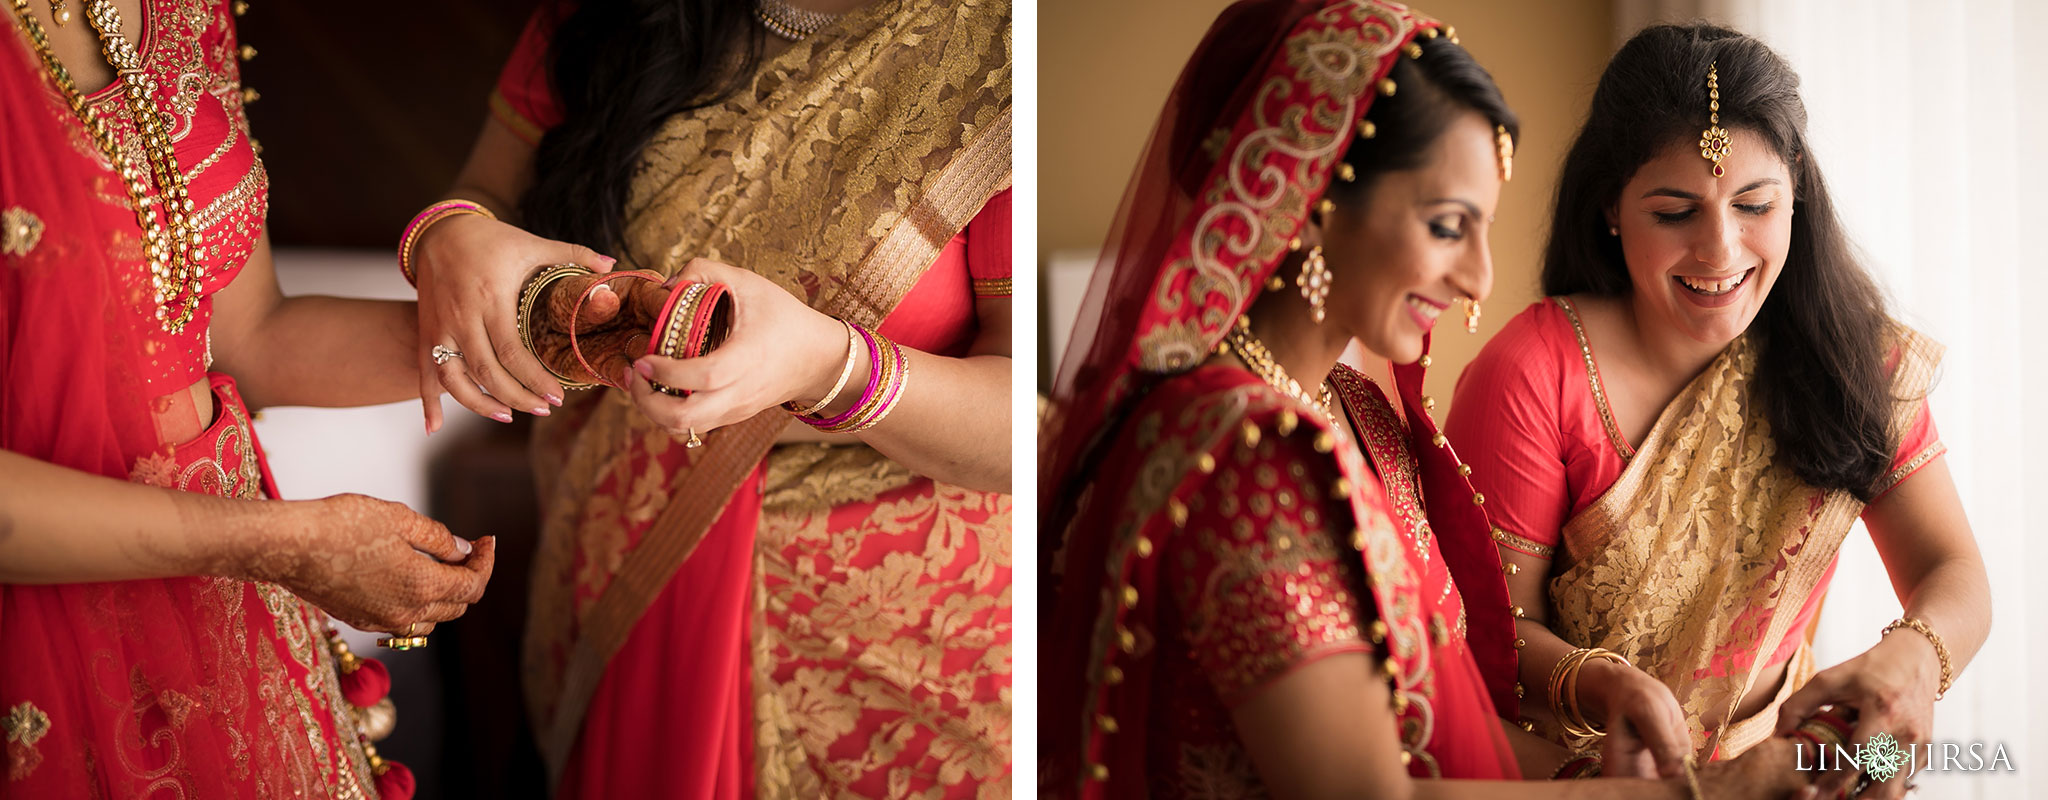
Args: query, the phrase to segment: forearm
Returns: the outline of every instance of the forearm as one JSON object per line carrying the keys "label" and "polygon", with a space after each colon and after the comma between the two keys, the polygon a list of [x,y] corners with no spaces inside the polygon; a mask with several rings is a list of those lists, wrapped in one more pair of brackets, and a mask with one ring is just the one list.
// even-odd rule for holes
{"label": "forearm", "polygon": [[904,396],[886,420],[858,435],[864,442],[918,474],[940,481],[983,491],[1011,492],[1011,449],[1009,396],[1011,361],[1007,356],[986,355],[950,358],[904,349],[911,366]]}
{"label": "forearm", "polygon": [[0,450],[0,579],[0,583],[36,584],[109,581],[196,575],[238,576],[243,557],[263,530],[287,522],[297,505],[272,501],[243,501],[160,488],[98,476]]}
{"label": "forearm", "polygon": [[234,350],[243,357],[221,368],[236,377],[244,398],[252,408],[275,406],[347,407],[380,404],[419,397],[421,393],[416,363],[417,303],[300,295],[282,300],[246,333],[253,340]]}
{"label": "forearm", "polygon": [[[1988,638],[1992,611],[1987,577],[1982,562],[1969,555],[1958,555],[1948,559],[1926,572],[1914,586],[1901,588],[1900,599],[1905,616],[1916,618],[1925,623],[1941,637],[1950,655],[1952,672],[1957,676],[1969,664]],[[1901,629],[1892,635],[1919,636]]]}
{"label": "forearm", "polygon": [[[1565,641],[1540,620],[1525,618],[1515,620],[1516,636],[1526,643],[1517,653],[1518,674],[1524,689],[1520,706],[1520,715],[1526,719],[1556,722],[1556,715],[1550,706],[1548,681],[1560,661],[1579,647]],[[1589,719],[1596,719],[1593,709],[1581,703],[1581,715]],[[1581,696],[1585,696],[1586,679],[1594,673],[1585,671],[1580,682]]]}
{"label": "forearm", "polygon": [[1571,753],[1559,745],[1522,729],[1518,725],[1508,724],[1502,729],[1515,756],[1522,775],[1527,779],[1541,779],[1553,774],[1572,757]]}

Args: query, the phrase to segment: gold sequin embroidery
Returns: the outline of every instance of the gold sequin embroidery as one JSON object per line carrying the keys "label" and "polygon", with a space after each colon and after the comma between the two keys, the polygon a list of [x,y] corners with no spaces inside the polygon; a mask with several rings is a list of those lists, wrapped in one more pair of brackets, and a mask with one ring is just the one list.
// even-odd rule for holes
{"label": "gold sequin embroidery", "polygon": [[27,777],[41,762],[41,755],[35,746],[51,729],[51,721],[47,714],[29,702],[23,702],[10,709],[6,717],[0,720],[4,725],[7,747],[9,780],[19,780]]}
{"label": "gold sequin embroidery", "polygon": [[39,242],[45,227],[43,222],[34,214],[16,205],[0,213],[0,253],[15,256],[26,256]]}

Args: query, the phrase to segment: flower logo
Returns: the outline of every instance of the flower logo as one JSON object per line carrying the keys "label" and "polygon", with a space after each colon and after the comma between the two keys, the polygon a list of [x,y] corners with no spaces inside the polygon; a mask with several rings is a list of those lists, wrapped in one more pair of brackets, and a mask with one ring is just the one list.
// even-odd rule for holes
{"label": "flower logo", "polygon": [[1862,752],[1864,771],[1875,781],[1885,781],[1897,774],[1907,760],[1907,754],[1901,750],[1893,736],[1885,732],[1875,733]]}

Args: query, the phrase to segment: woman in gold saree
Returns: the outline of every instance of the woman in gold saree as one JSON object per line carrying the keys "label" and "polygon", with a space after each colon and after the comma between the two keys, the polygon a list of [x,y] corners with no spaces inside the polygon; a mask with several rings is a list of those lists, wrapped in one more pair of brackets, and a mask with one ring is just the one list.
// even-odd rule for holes
{"label": "woman in gold saree", "polygon": [[[543,515],[524,668],[530,708],[557,791],[566,796],[974,796],[1002,792],[1009,780],[1008,334],[1009,10],[1007,2],[677,3],[591,2],[539,11],[501,79],[487,126],[453,194],[523,228],[469,212],[437,220],[415,243],[423,326],[423,380],[446,387],[471,410],[506,421],[514,409],[545,415],[535,445]],[[513,320],[523,282],[541,266],[569,260],[609,270],[599,250],[662,276],[726,284],[735,298],[732,333],[710,356],[677,361],[616,348],[594,354],[590,373],[542,335],[529,353]],[[811,423],[891,398],[856,434],[825,435],[790,423],[796,409]],[[632,309],[667,291],[650,282],[618,283],[589,295],[599,307]],[[564,396],[561,376],[628,387]],[[564,280],[547,304],[583,294],[591,278]],[[692,393],[685,399],[655,392],[649,381]]]}
{"label": "woman in gold saree", "polygon": [[[1728,757],[1832,704],[1858,711],[1851,744],[1883,731],[1906,745],[1926,739],[1934,702],[1981,645],[1990,626],[1987,579],[1924,403],[1939,346],[1888,318],[1878,290],[1851,253],[1804,132],[1805,114],[1790,66],[1758,41],[1719,27],[1648,28],[1615,54],[1563,171],[1543,277],[1549,296],[1509,323],[1462,376],[1447,428],[1473,455],[1473,481],[1484,492],[1520,614],[1522,715],[1557,741],[1584,746],[1604,734],[1608,774],[1675,767],[1687,755]],[[1867,524],[1906,612],[1868,652],[1816,675],[1807,641],[1840,546],[1859,514]],[[1575,663],[1580,674],[1575,699],[1550,679]],[[1847,786],[1848,774],[1831,777],[1823,793]],[[1873,790],[1894,797],[1904,780]]]}

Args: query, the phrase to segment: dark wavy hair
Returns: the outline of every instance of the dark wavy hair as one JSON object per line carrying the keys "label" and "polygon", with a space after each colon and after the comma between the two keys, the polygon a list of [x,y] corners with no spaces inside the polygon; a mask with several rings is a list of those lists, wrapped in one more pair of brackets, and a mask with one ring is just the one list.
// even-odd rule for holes
{"label": "dark wavy hair", "polygon": [[550,43],[548,72],[565,120],[545,133],[535,153],[534,182],[519,202],[523,224],[536,235],[580,244],[602,252],[615,252],[623,246],[625,206],[642,151],[665,120],[678,113],[716,103],[738,91],[760,60],[765,32],[753,22],[751,0],[552,0],[550,10],[560,21]]}
{"label": "dark wavy hair", "polygon": [[1619,240],[1609,235],[1605,212],[1637,170],[1671,143],[1697,139],[1707,120],[1705,78],[1710,64],[1717,63],[1721,125],[1758,134],[1787,165],[1793,181],[1794,211],[1790,247],[1775,286],[1748,330],[1759,357],[1755,389],[1779,452],[1802,481],[1819,488],[1846,490],[1867,503],[1892,458],[1889,421],[1894,401],[1882,351],[1890,324],[1883,297],[1846,238],[1806,135],[1807,116],[1791,65],[1758,40],[1716,25],[1654,26],[1641,31],[1617,52],[1601,77],[1586,120],[1563,164],[1542,272],[1543,291],[1549,295],[1627,296],[1633,288]]}

